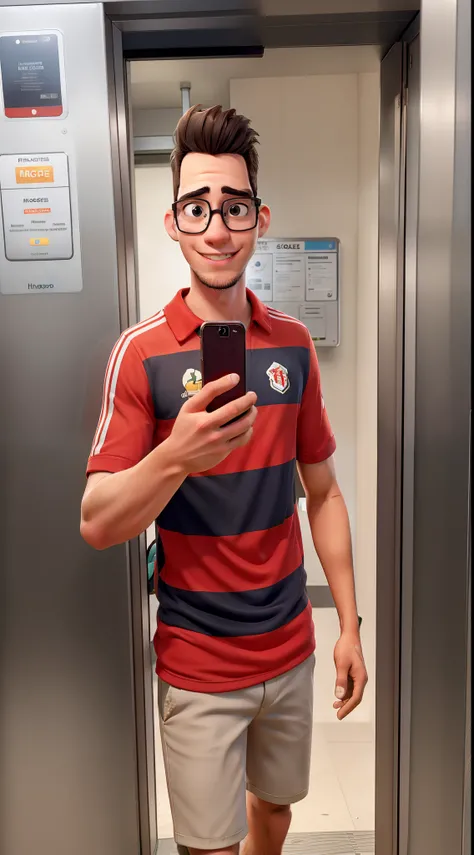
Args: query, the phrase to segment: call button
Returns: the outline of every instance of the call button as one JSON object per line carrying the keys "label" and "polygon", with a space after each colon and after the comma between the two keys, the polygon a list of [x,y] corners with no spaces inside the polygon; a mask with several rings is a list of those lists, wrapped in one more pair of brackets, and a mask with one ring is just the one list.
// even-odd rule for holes
{"label": "call button", "polygon": [[47,238],[31,238],[30,241],[30,246],[48,246],[49,244],[49,239]]}

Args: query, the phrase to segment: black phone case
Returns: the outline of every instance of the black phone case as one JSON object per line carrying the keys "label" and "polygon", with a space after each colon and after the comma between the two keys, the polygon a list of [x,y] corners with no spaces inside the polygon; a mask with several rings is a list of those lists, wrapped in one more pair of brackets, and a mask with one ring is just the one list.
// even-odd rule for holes
{"label": "black phone case", "polygon": [[[228,374],[235,373],[239,375],[239,383],[232,389],[214,399],[208,407],[208,411],[212,412],[228,403],[245,395],[247,390],[246,373],[246,328],[241,322],[204,322],[201,328],[201,367],[203,386]],[[230,336],[224,337],[218,334],[221,327],[228,327]]]}

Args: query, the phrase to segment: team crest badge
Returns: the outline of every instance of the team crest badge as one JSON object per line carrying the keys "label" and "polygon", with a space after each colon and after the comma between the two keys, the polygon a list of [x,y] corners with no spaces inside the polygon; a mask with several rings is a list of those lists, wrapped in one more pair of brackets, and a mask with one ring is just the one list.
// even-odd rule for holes
{"label": "team crest badge", "polygon": [[283,395],[290,387],[290,382],[287,369],[277,362],[273,362],[266,373],[269,378],[271,388]]}
{"label": "team crest badge", "polygon": [[202,376],[200,371],[196,369],[187,369],[183,376],[182,381],[185,390],[182,394],[183,398],[191,397],[201,390],[202,386]]}

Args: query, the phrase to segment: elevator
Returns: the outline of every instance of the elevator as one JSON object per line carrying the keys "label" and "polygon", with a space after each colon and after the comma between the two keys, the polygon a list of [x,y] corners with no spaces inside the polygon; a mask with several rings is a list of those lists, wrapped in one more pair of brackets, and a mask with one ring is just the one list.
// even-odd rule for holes
{"label": "elevator", "polygon": [[[470,850],[470,706],[468,644],[470,629],[469,501],[470,443],[470,5],[468,0],[421,2],[307,2],[223,0],[137,0],[33,4],[26,0],[12,6],[0,1],[0,36],[58,35],[58,79],[62,97],[59,115],[9,116],[4,72],[0,136],[1,226],[5,247],[0,268],[0,362],[1,366],[0,473],[0,853],[7,855],[149,855],[164,852],[157,827],[150,620],[145,538],[95,553],[79,537],[79,519],[85,467],[97,419],[107,358],[120,332],[138,320],[134,158],[149,146],[134,135],[130,88],[131,62],[159,59],[261,57],[269,49],[369,45],[377,47],[380,63],[380,129],[378,317],[377,561],[376,732],[375,855],[466,855]],[[21,196],[37,209],[49,207],[49,169],[60,175],[67,239],[60,256],[48,259],[45,243],[7,244],[5,225],[15,192],[2,176],[2,169],[43,169],[46,183]]]}

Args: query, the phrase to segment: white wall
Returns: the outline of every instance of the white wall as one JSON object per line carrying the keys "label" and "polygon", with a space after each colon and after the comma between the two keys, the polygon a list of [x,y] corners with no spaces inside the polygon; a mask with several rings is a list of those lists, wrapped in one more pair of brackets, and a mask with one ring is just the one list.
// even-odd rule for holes
{"label": "white wall", "polygon": [[168,303],[179,289],[189,285],[189,269],[180,251],[178,244],[171,240],[165,231],[163,221],[166,209],[171,205],[173,198],[171,171],[167,164],[148,166],[139,166],[135,168],[135,181],[139,294],[140,319],[144,319],[155,313]]}
{"label": "white wall", "polygon": [[[326,404],[337,440],[336,463],[339,481],[348,506],[352,526],[359,611],[363,618],[364,648],[371,677],[361,718],[373,720],[375,649],[376,450],[377,446],[376,391],[377,373],[378,183],[378,72],[259,78],[230,80],[230,105],[250,117],[260,136],[259,194],[272,207],[273,219],[270,235],[282,237],[336,236],[341,239],[341,347],[318,349]],[[187,269],[177,246],[163,233],[162,216],[172,196],[169,166],[136,168],[136,180],[141,318],[146,317],[163,306],[179,288],[188,284]],[[312,545],[305,512],[301,513],[309,584],[327,583]]]}
{"label": "white wall", "polygon": [[134,136],[152,136],[159,135],[172,136],[182,113],[181,108],[162,108],[160,109],[133,109],[133,132]]}

